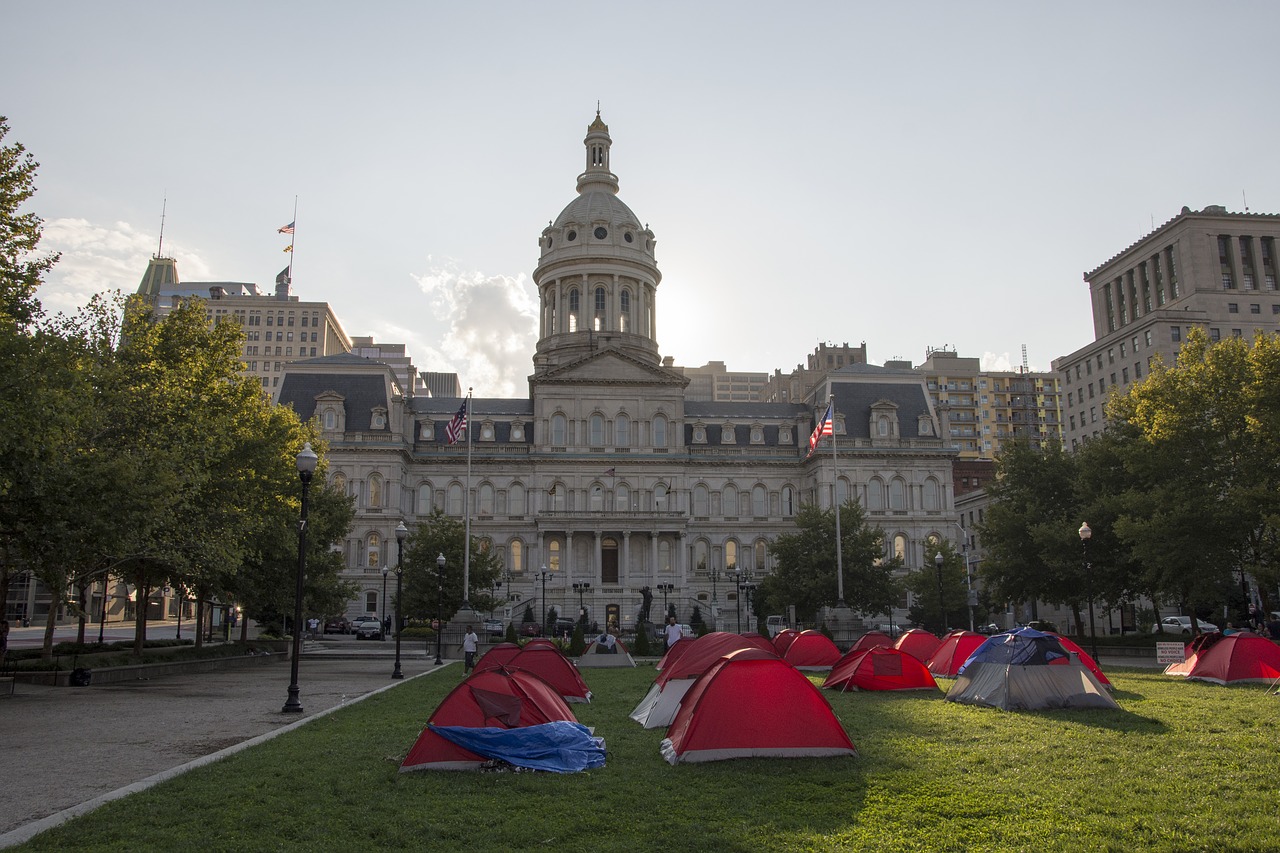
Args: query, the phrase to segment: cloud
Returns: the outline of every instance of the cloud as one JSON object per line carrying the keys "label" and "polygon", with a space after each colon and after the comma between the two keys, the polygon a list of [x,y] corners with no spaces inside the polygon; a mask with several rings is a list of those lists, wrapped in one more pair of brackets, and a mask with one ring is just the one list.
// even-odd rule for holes
{"label": "cloud", "polygon": [[[421,370],[456,372],[464,389],[474,386],[477,396],[522,397],[527,395],[527,377],[532,371],[532,359],[538,336],[537,299],[525,275],[490,275],[476,270],[462,270],[450,262],[412,276],[427,299],[429,315],[435,318],[440,327],[431,344],[418,340],[412,343],[414,363]],[[403,329],[400,336],[407,341],[417,336]]]}
{"label": "cloud", "polygon": [[[61,258],[48,275],[38,294],[45,309],[51,313],[74,311],[88,302],[91,296],[115,290],[130,293],[135,291],[146,270],[149,259],[159,246],[156,235],[137,230],[128,223],[118,222],[104,226],[81,219],[64,218],[44,221],[40,247],[43,252],[61,252]],[[208,267],[201,257],[175,244],[166,244],[166,254],[177,259],[181,277],[199,280],[209,277]]]}
{"label": "cloud", "polygon": [[988,351],[983,353],[980,361],[982,370],[993,372],[1007,372],[1015,370],[1014,362],[1009,352],[998,354]]}

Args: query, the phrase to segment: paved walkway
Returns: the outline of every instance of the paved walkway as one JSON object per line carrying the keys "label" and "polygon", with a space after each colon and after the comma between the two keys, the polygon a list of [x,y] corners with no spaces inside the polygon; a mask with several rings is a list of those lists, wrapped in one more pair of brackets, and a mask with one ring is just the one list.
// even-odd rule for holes
{"label": "paved walkway", "polygon": [[[290,678],[289,662],[80,688],[17,684],[13,696],[0,696],[0,755],[4,755],[4,784],[0,788],[0,848],[22,842],[40,829],[100,804],[100,798],[145,787],[145,781],[158,774],[174,775],[189,763],[306,720],[393,685],[394,643],[357,642],[346,636],[309,644],[300,661],[300,698],[303,714],[282,714]],[[434,658],[418,648],[402,648],[402,672],[407,679],[431,670]]]}

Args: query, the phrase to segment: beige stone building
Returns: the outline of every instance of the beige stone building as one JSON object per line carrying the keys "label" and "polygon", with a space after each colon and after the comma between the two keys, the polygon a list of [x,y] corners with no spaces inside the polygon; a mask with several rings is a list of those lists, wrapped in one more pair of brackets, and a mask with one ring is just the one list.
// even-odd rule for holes
{"label": "beige stone building", "polygon": [[[750,619],[749,606],[738,599],[735,580],[748,574],[757,580],[774,569],[768,543],[793,527],[800,504],[857,498],[886,534],[886,553],[899,552],[911,567],[922,565],[926,537],[956,539],[950,449],[919,371],[866,366],[865,356],[823,373],[800,398],[773,402],[698,400],[689,394],[690,378],[659,354],[660,283],[655,236],[618,196],[608,129],[598,115],[587,130],[585,170],[577,177],[577,194],[541,233],[534,277],[541,309],[528,398],[477,398],[472,402],[470,443],[448,444],[443,430],[464,401],[456,397],[417,395],[390,365],[344,353],[289,363],[281,386],[280,401],[319,423],[329,450],[329,475],[357,499],[356,527],[342,547],[349,577],[362,588],[349,613],[382,613],[382,565],[394,562],[394,527],[403,519],[410,527],[434,509],[471,520],[472,533],[501,555],[517,598],[507,615],[518,617],[528,603],[539,614],[549,605],[572,616],[581,600],[592,620],[631,625],[646,586],[656,595],[651,617],[658,618],[666,599],[686,621],[695,604],[711,623],[731,630]],[[808,438],[830,395],[835,398],[837,461],[832,462],[828,444],[808,459]]]}
{"label": "beige stone building", "polygon": [[1280,294],[1277,290],[1277,239],[1280,235],[1280,214],[1232,213],[1217,205],[1195,212],[1184,206],[1180,214],[1083,276],[1090,293],[1095,341],[1053,362],[1065,392],[1066,442],[1072,448],[1100,433],[1105,425],[1104,407],[1109,394],[1143,380],[1156,356],[1171,365],[1189,329],[1201,326],[1214,341],[1230,336],[1251,338],[1256,331],[1274,332],[1280,329]]}

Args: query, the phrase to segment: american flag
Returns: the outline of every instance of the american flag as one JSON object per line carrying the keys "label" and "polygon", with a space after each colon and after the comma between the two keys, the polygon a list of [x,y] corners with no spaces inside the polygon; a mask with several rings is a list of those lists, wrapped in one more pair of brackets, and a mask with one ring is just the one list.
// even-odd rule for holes
{"label": "american flag", "polygon": [[816,449],[818,444],[823,436],[833,436],[833,404],[829,403],[828,408],[811,435],[809,443],[809,449],[806,459],[812,456]]}
{"label": "american flag", "polygon": [[467,403],[464,401],[460,408],[445,429],[445,434],[449,445],[456,444],[461,438],[467,426]]}
{"label": "american flag", "polygon": [[284,226],[278,229],[278,233],[284,234],[291,235],[295,233],[295,223],[296,222],[292,221]]}

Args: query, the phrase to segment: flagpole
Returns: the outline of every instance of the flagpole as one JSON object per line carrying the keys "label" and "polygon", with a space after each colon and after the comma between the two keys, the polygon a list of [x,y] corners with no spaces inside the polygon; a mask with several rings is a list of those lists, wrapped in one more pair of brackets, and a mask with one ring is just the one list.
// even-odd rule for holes
{"label": "flagpole", "polygon": [[466,421],[467,458],[466,481],[464,492],[464,508],[465,526],[464,553],[463,596],[462,609],[471,610],[469,602],[469,587],[470,535],[471,522],[469,502],[471,483],[472,461],[472,432],[471,425],[474,414],[473,407],[473,388],[468,387],[467,403],[468,415]]}
{"label": "flagpole", "polygon": [[837,563],[837,607],[842,608],[846,606],[844,598],[841,523],[841,508],[838,501],[838,464],[836,442],[834,403],[834,394],[829,394],[829,412],[831,416],[831,442],[833,469],[832,499],[835,510],[836,549]]}
{"label": "flagpole", "polygon": [[294,257],[294,246],[296,239],[296,215],[298,198],[295,194],[295,203],[293,213],[293,218],[291,222],[293,226],[293,230],[290,234],[291,240],[289,248],[288,282],[291,286],[292,280],[292,268]]}

